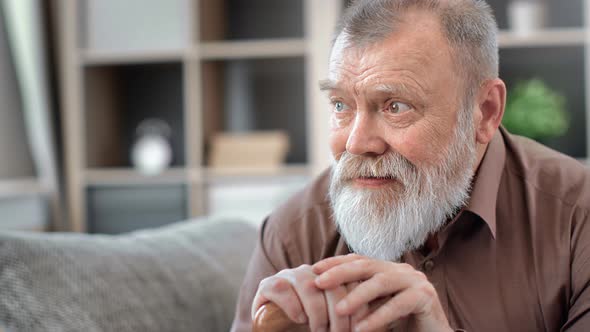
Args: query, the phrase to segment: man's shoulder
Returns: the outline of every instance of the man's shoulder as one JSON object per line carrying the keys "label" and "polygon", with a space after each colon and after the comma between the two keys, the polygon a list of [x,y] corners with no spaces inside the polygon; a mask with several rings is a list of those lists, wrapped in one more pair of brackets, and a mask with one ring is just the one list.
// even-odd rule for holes
{"label": "man's shoulder", "polygon": [[586,210],[590,210],[590,168],[580,161],[549,148],[539,143],[524,137],[508,134],[507,147],[508,158],[506,165],[506,169],[509,174],[521,180],[532,190],[551,196],[565,204],[578,207]]}

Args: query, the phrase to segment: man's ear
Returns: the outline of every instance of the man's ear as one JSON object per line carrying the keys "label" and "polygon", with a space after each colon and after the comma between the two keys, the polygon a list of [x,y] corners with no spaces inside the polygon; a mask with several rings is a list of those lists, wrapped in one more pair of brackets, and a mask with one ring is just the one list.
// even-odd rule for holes
{"label": "man's ear", "polygon": [[504,83],[501,79],[498,78],[484,82],[480,89],[477,97],[478,113],[475,118],[476,122],[476,139],[478,143],[483,144],[489,143],[501,123],[505,108],[506,96],[506,87]]}

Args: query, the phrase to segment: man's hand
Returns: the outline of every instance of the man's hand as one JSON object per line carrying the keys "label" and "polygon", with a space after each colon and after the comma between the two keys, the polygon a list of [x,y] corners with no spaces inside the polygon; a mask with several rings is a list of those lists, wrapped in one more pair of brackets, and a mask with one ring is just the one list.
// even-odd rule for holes
{"label": "man's hand", "polygon": [[[252,319],[254,320],[255,312],[265,303],[272,302],[281,308],[291,320],[302,324],[307,322],[312,332],[340,331],[345,332],[351,331],[351,324],[354,324],[354,318],[349,315],[338,315],[335,310],[336,304],[348,294],[348,287],[354,287],[354,282],[351,286],[337,285],[325,291],[316,286],[315,281],[318,275],[313,273],[311,265],[303,265],[297,268],[283,270],[276,274],[261,281],[252,305]],[[359,311],[364,311],[361,306]]]}
{"label": "man's hand", "polygon": [[320,276],[316,279],[316,286],[323,290],[336,289],[344,285],[355,282],[360,283],[335,306],[336,315],[344,316],[351,315],[361,308],[365,308],[376,300],[381,299],[380,303],[377,308],[371,307],[371,313],[360,321],[356,327],[355,332],[373,331],[396,323],[408,317],[412,332],[452,331],[449,325],[433,285],[427,280],[426,276],[409,265],[376,260],[354,254],[334,257],[320,261],[313,266],[312,272]]}

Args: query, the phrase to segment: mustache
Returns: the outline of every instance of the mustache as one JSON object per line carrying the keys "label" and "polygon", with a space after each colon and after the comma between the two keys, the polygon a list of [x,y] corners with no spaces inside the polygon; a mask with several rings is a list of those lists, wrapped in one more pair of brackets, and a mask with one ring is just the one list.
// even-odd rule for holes
{"label": "mustache", "polygon": [[352,180],[358,178],[370,177],[395,179],[403,181],[416,177],[418,172],[418,168],[406,158],[400,154],[393,151],[389,151],[384,154],[374,157],[350,154],[346,151],[340,154],[340,159],[336,161],[335,170],[338,178],[342,181]]}

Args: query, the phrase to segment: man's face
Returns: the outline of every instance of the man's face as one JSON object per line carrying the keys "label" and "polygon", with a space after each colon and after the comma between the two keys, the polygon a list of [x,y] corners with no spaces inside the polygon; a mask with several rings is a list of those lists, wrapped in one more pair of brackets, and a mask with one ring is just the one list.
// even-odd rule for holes
{"label": "man's face", "polygon": [[456,75],[447,43],[436,20],[424,12],[405,15],[405,21],[395,33],[384,41],[362,50],[351,48],[341,51],[337,42],[331,64],[329,81],[322,84],[328,89],[332,105],[331,134],[331,147],[336,163],[333,171],[330,192],[335,220],[342,235],[355,252],[380,259],[396,260],[406,251],[419,247],[429,235],[438,230],[451,215],[464,205],[469,196],[470,184],[477,158],[474,125],[470,105],[463,105],[462,79]]}
{"label": "man's face", "polygon": [[[438,22],[430,15],[423,13],[415,13],[406,15],[406,20],[391,37],[366,49],[349,48],[343,51],[335,50],[330,67],[330,85],[329,96],[332,106],[330,146],[336,161],[344,151],[356,155],[368,155],[377,156],[391,150],[401,154],[416,166],[432,165],[441,161],[448,146],[457,122],[457,114],[462,96],[459,92],[459,78],[454,70],[449,47],[440,30]],[[360,187],[378,186],[383,183],[376,181],[358,181],[354,184]]]}

